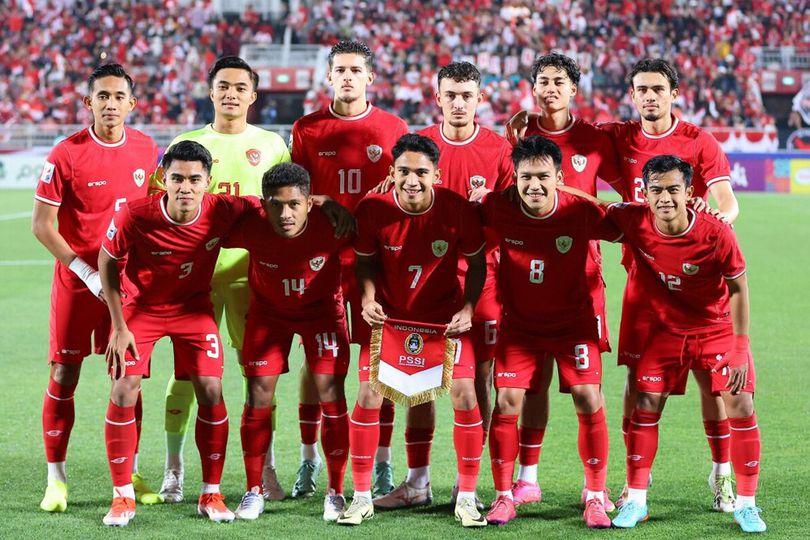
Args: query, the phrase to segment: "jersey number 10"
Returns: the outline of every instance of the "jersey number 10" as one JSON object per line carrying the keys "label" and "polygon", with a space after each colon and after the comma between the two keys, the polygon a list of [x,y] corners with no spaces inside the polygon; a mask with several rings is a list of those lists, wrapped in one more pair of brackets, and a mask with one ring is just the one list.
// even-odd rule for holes
{"label": "jersey number 10", "polygon": [[343,194],[347,193],[352,194],[361,193],[361,169],[341,169],[338,171],[339,175],[339,192]]}

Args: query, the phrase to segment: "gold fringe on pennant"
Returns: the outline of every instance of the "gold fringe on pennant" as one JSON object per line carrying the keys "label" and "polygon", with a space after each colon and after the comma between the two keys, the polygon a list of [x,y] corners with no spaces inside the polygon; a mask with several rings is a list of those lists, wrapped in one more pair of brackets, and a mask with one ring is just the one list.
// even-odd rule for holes
{"label": "gold fringe on pennant", "polygon": [[402,393],[379,380],[379,368],[381,353],[383,329],[382,325],[375,325],[372,330],[370,343],[369,384],[372,389],[384,397],[396,403],[409,407],[419,405],[433,401],[439,397],[448,393],[452,389],[453,379],[453,370],[456,358],[457,341],[455,339],[445,338],[445,345],[443,365],[442,382],[440,386],[409,396]]}

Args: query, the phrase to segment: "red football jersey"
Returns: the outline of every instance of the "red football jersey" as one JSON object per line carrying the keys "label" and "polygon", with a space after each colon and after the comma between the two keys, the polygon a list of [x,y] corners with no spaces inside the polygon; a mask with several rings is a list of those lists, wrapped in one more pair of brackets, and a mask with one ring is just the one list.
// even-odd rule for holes
{"label": "red football jersey", "polygon": [[609,136],[596,126],[578,118],[573,118],[567,127],[558,131],[546,131],[540,124],[540,119],[538,116],[535,121],[529,123],[525,136],[539,135],[550,139],[561,148],[563,159],[562,163],[563,179],[565,185],[573,187],[596,197],[597,177],[615,186],[618,192],[620,188],[621,173],[618,166],[616,150]]}
{"label": "red football jersey", "polygon": [[646,162],[653,157],[667,154],[677,156],[690,164],[694,170],[692,182],[695,197],[708,198],[708,187],[717,182],[730,181],[730,167],[728,159],[717,141],[712,135],[698,127],[673,116],[673,124],[667,132],[659,135],[650,135],[643,130],[639,121],[618,122],[599,124],[600,129],[605,130],[613,140],[618,153],[622,179],[620,191],[624,200],[630,202],[645,202],[643,191],[642,171]]}
{"label": "red football jersey", "polygon": [[511,159],[511,147],[507,140],[489,129],[476,125],[472,136],[462,141],[453,141],[445,137],[440,123],[420,130],[418,134],[428,137],[436,143],[440,150],[439,168],[441,169],[441,178],[435,185],[452,190],[467,198],[474,188],[485,187],[494,191],[502,191],[512,184],[514,170]]}
{"label": "red football jersey", "polygon": [[125,205],[112,219],[101,247],[114,259],[126,258],[121,286],[125,305],[133,305],[139,310],[158,315],[184,314],[211,308],[210,285],[216,261],[223,242],[241,215],[255,204],[246,198],[205,193],[196,218],[186,223],[179,223],[171,219],[166,210],[165,194],[156,194]]}
{"label": "red football jersey", "polygon": [[433,201],[428,210],[418,214],[409,213],[399,206],[396,189],[384,194],[369,194],[357,207],[358,234],[354,250],[360,255],[378,255],[381,268],[376,278],[377,297],[390,317],[446,325],[463,304],[463,293],[457,275],[457,263],[459,256],[477,254],[485,245],[478,211],[465,198],[447,189],[434,188]]}
{"label": "red football jersey", "polygon": [[125,126],[123,138],[117,143],[104,143],[94,133],[91,126],[72,135],[55,146],[49,154],[37,185],[35,195],[36,200],[57,207],[58,231],[77,255],[96,268],[101,241],[114,212],[118,211],[126,202],[144,197],[147,193],[149,176],[157,164],[158,151],[155,142],[148,136],[137,130]]}
{"label": "red football jersey", "polygon": [[277,234],[261,209],[255,209],[235,227],[225,242],[225,247],[242,247],[250,253],[249,282],[254,301],[250,309],[262,309],[278,318],[296,320],[311,320],[318,317],[339,316],[344,314],[343,300],[340,286],[340,266],[339,253],[349,242],[347,238],[338,239],[334,237],[334,229],[320,208],[314,206],[309,215],[304,230],[294,238],[286,238]]}
{"label": "red football jersey", "polygon": [[555,338],[565,336],[598,337],[598,330],[586,274],[590,240],[599,239],[618,241],[622,233],[608,220],[600,207],[580,197],[557,191],[553,210],[545,216],[537,217],[527,213],[521,201],[513,202],[500,195],[489,195],[483,203],[484,224],[497,234],[500,250],[500,262],[498,272],[498,291],[503,307],[503,324],[533,335]]}
{"label": "red football jersey", "polygon": [[608,216],[625,234],[624,241],[633,254],[637,268],[638,284],[649,299],[649,304],[657,320],[676,331],[683,332],[694,329],[707,330],[715,326],[727,326],[731,324],[728,287],[725,280],[737,278],[745,272],[745,262],[732,228],[711,216],[688,209],[690,222],[688,229],[675,237],[664,234],[655,226],[655,218],[647,204],[622,203],[609,206]]}
{"label": "red football jersey", "polygon": [[392,149],[397,140],[408,131],[407,125],[402,119],[369,104],[365,112],[349,117],[340,115],[333,110],[332,106],[312,113],[301,118],[294,123],[291,135],[291,149],[292,161],[302,166],[311,174],[312,193],[327,195],[352,211],[369,190],[385,179],[393,162]]}

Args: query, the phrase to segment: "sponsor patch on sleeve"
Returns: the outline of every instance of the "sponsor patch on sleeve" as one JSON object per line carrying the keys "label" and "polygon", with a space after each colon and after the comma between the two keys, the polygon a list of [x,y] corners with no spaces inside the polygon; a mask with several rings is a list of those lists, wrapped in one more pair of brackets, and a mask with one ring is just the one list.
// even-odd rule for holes
{"label": "sponsor patch on sleeve", "polygon": [[40,180],[41,182],[50,184],[52,180],[54,171],[55,169],[55,165],[46,160],[43,169],[41,173]]}

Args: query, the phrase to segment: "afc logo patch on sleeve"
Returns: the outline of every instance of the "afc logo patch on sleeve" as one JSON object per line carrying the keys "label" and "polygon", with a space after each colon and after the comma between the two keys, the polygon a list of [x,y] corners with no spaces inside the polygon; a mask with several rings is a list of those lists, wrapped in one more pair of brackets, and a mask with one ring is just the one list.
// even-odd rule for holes
{"label": "afc logo patch on sleeve", "polygon": [[42,171],[39,179],[41,182],[50,184],[52,180],[55,168],[55,164],[51,163],[46,160]]}
{"label": "afc logo patch on sleeve", "polygon": [[106,233],[106,236],[108,240],[112,241],[118,230],[115,224],[113,219],[110,224]]}

